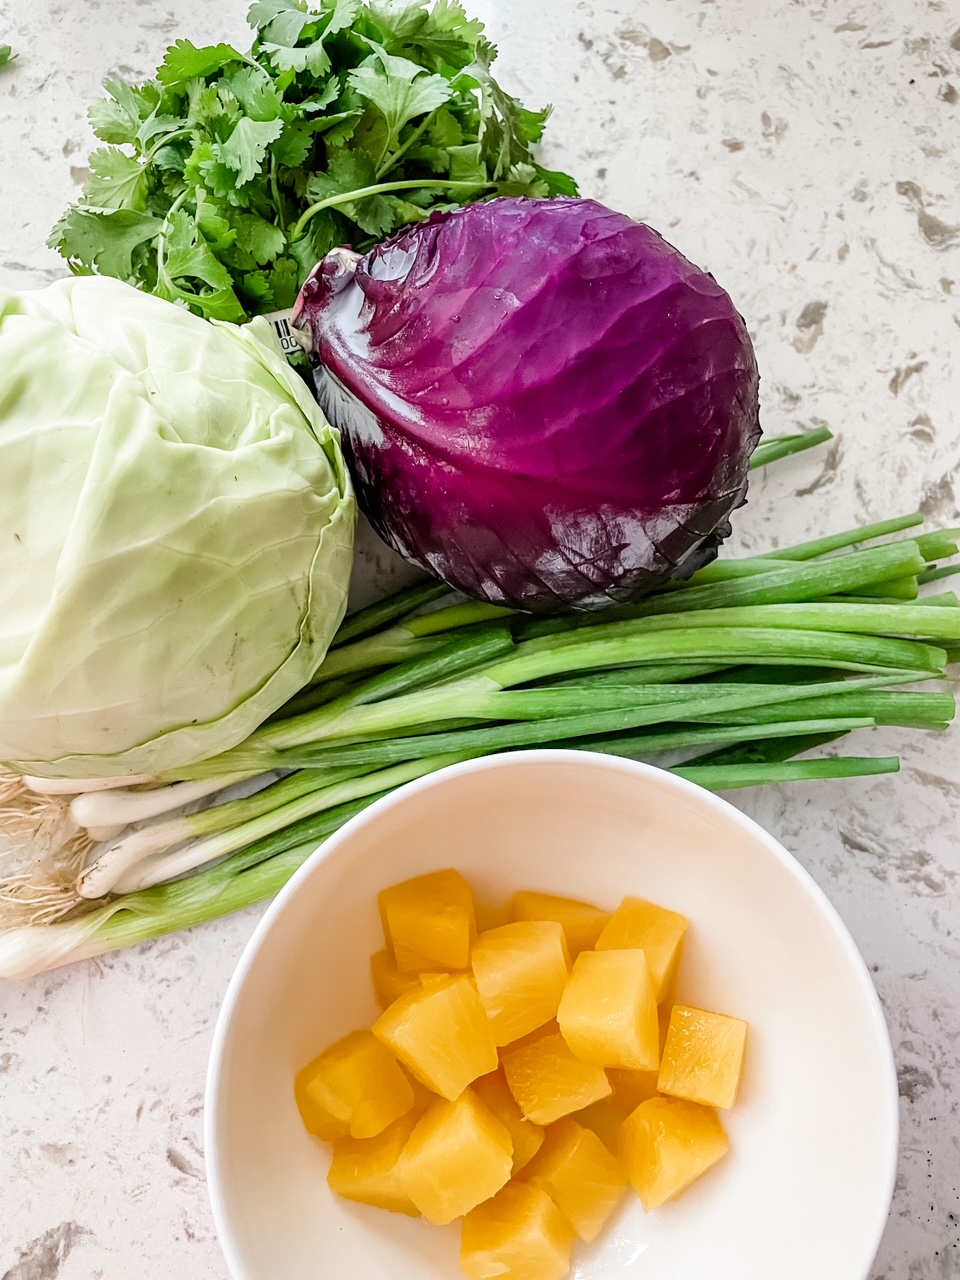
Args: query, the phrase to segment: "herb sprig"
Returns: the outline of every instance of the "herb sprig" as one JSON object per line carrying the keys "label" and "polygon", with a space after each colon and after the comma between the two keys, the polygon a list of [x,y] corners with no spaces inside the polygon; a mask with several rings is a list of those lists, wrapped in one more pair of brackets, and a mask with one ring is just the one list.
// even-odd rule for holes
{"label": "herb sprig", "polygon": [[209,318],[235,321],[289,307],[309,270],[331,247],[347,243],[362,252],[404,224],[487,196],[577,194],[572,178],[540,167],[533,157],[550,110],[529,111],[497,85],[489,70],[497,52],[456,0],[397,4],[343,0],[322,0],[311,9],[304,0],[255,0],[247,17],[256,34],[248,54],[225,43],[199,48],[183,38],[170,47],[154,79],[136,87],[114,77],[103,82],[107,96],[92,104],[88,117],[103,146],[89,156],[90,175],[79,201],[68,208],[49,238],[75,272],[115,276]]}
{"label": "herb sprig", "polygon": [[0,44],[0,68],[15,60],[17,56],[13,51],[11,46],[7,44]]}

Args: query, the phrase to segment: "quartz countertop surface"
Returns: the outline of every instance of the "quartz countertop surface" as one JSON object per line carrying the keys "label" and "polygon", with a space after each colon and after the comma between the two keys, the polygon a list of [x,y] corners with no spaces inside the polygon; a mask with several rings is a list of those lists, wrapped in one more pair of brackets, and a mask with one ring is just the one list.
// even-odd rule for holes
{"label": "quartz countertop surface", "polygon": [[[764,427],[771,435],[826,422],[836,434],[834,444],[759,473],[736,523],[736,543],[751,552],[917,509],[942,527],[959,524],[960,363],[960,9],[941,0],[519,0],[473,0],[501,48],[498,75],[526,102],[554,102],[545,162],[577,174],[584,192],[655,226],[728,289],[747,320],[759,354]],[[227,1280],[203,1183],[202,1086],[215,1017],[232,969],[262,910],[252,909],[213,924],[31,980],[0,985],[0,1279],[7,1280]],[[886,1011],[900,1076],[902,1143],[896,1197],[871,1280],[956,1280],[960,1275],[960,756],[958,735],[874,730],[862,750],[903,756],[899,776],[769,788],[730,796],[797,855],[836,905],[867,961]],[[83,114],[105,74],[146,79],[173,38],[246,40],[242,0],[34,0],[28,6],[0,0],[0,37],[21,55],[0,73],[0,286],[35,288],[63,274],[63,264],[44,244],[49,228],[80,188],[92,139]],[[388,562],[368,553],[360,572],[368,590],[393,572]]]}

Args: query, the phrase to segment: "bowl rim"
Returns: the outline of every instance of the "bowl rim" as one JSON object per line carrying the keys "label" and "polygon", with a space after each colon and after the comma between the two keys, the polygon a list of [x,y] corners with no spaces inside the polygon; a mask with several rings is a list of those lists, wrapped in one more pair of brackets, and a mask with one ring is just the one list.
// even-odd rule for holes
{"label": "bowl rim", "polygon": [[232,1280],[252,1280],[235,1242],[225,1199],[218,1138],[221,1096],[219,1086],[234,1016],[245,980],[288,902],[323,863],[339,855],[344,845],[349,845],[355,831],[376,822],[414,794],[440,786],[463,775],[494,769],[555,764],[616,771],[639,778],[648,778],[676,793],[678,799],[695,801],[738,825],[760,842],[818,908],[847,957],[865,1004],[879,1057],[878,1068],[886,1078],[885,1121],[887,1149],[883,1196],[878,1198],[873,1225],[864,1223],[864,1245],[872,1244],[865,1270],[849,1280],[867,1280],[887,1223],[895,1187],[899,1155],[899,1086],[891,1039],[880,999],[865,961],[840,914],[813,876],[780,842],[753,819],[720,796],[665,769],[623,757],[559,748],[504,752],[450,765],[400,786],[355,815],[314,850],[273,899],[245,945],[231,977],[215,1022],[205,1081],[203,1134],[207,1188],[216,1234]]}

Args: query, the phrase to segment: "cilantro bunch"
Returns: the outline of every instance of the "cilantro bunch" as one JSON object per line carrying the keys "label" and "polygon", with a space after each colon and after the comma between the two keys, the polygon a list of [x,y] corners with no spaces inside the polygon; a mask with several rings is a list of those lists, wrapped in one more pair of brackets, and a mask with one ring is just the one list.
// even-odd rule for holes
{"label": "cilantro bunch", "polygon": [[529,111],[499,87],[489,71],[497,52],[456,0],[394,4],[343,0],[255,0],[247,17],[256,34],[248,54],[223,43],[201,49],[182,39],[169,48],[155,78],[137,87],[113,78],[88,113],[95,133],[107,145],[92,152],[84,191],[56,225],[49,240],[76,272],[112,275],[207,317],[233,321],[291,306],[310,268],[332,247],[346,243],[363,252],[400,226],[491,195],[577,194],[572,178],[542,169],[532,157],[549,111]]}

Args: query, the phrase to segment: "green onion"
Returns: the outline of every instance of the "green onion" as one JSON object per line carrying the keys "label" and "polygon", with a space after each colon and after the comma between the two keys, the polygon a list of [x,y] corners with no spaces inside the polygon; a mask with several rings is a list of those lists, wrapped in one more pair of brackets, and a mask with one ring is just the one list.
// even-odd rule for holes
{"label": "green onion", "polygon": [[763,440],[754,451],[749,464],[751,470],[760,468],[780,459],[812,448],[834,438],[832,433],[827,427],[820,427],[799,434]]}
{"label": "green onion", "polygon": [[671,771],[710,790],[723,791],[763,785],[867,776],[899,772],[900,763],[898,757],[832,757],[832,758],[774,763],[708,766],[686,765],[674,767]]}

